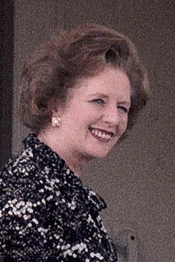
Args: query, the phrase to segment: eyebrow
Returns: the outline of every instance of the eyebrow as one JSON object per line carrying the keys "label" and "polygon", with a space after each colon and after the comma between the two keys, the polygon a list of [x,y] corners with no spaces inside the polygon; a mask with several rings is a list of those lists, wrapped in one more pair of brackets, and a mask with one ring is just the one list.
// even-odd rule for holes
{"label": "eyebrow", "polygon": [[105,98],[109,98],[109,96],[101,93],[97,93],[90,95],[90,97],[99,96]]}
{"label": "eyebrow", "polygon": [[131,106],[131,102],[124,101],[120,101],[119,104],[128,106],[129,108]]}

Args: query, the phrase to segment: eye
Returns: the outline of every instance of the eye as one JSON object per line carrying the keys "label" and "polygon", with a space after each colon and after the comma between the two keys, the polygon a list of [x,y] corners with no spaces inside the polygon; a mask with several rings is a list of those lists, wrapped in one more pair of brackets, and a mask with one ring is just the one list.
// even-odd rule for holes
{"label": "eye", "polygon": [[105,105],[106,103],[103,99],[97,98],[99,99],[93,99],[91,102],[95,104],[101,105]]}
{"label": "eye", "polygon": [[117,107],[122,113],[126,113],[126,115],[129,111],[129,109],[124,106],[119,106]]}

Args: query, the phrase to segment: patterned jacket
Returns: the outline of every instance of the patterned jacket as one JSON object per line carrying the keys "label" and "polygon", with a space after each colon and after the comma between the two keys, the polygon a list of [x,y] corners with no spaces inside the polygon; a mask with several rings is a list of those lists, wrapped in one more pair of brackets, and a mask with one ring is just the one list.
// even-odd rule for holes
{"label": "patterned jacket", "polygon": [[0,261],[37,262],[57,262],[55,261],[64,262],[112,262],[117,260],[115,248],[103,225],[99,213],[100,210],[106,207],[105,202],[94,191],[89,188],[83,187],[81,180],[68,167],[62,159],[47,146],[38,140],[34,134],[30,134],[24,141],[25,149],[19,156],[8,162],[1,172],[0,179]]}

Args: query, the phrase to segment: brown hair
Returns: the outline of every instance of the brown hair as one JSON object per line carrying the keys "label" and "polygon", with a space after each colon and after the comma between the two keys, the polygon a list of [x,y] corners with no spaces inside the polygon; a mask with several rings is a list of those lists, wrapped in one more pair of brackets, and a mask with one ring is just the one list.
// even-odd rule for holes
{"label": "brown hair", "polygon": [[139,59],[135,48],[129,39],[116,31],[110,29],[99,25],[84,25],[71,30],[64,30],[57,32],[53,38],[49,42],[42,46],[33,54],[28,62],[24,67],[21,78],[20,87],[21,91],[20,98],[20,112],[22,123],[35,132],[38,133],[45,128],[51,123],[52,111],[60,105],[65,105],[69,88],[73,88],[79,79],[95,75],[102,71],[107,64],[117,67],[122,68],[127,75],[130,81],[132,89],[131,102],[128,118],[128,129],[132,128],[137,118],[139,112],[146,104],[148,96],[148,84],[146,72]]}

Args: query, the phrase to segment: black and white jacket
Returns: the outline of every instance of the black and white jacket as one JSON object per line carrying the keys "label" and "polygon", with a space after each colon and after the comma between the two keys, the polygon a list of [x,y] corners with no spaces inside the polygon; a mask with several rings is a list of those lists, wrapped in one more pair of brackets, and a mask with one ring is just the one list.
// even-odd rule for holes
{"label": "black and white jacket", "polygon": [[2,170],[0,176],[0,261],[37,262],[57,262],[55,261],[64,262],[112,262],[117,260],[115,248],[103,225],[99,213],[100,210],[106,207],[104,201],[92,190],[83,186],[81,180],[66,166],[65,161],[61,159],[47,146],[38,140],[34,134],[30,134],[24,141],[25,149],[17,158],[10,160]]}

